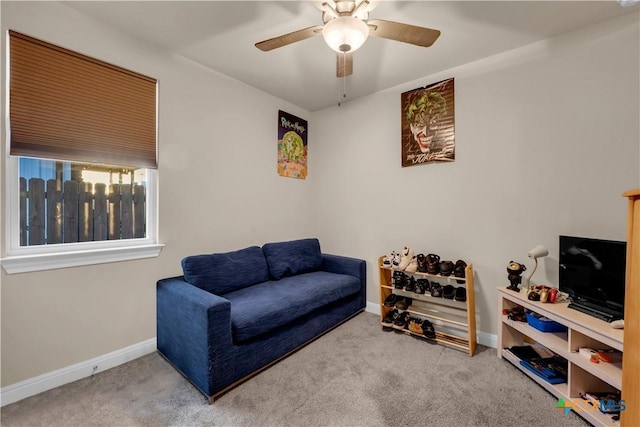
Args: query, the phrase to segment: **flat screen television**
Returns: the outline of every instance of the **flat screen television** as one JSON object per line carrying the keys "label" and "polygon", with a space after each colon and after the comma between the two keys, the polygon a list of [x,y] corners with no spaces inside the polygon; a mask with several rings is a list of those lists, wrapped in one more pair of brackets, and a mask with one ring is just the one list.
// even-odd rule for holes
{"label": "flat screen television", "polygon": [[623,318],[624,309],[626,255],[626,242],[560,235],[559,240],[559,291],[569,294],[570,300],[569,307],[581,311],[609,322]]}

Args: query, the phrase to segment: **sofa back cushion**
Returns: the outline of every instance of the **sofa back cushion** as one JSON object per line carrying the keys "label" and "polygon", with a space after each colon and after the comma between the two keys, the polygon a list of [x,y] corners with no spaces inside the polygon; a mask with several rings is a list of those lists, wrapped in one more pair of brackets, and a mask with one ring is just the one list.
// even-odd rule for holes
{"label": "sofa back cushion", "polygon": [[268,264],[269,273],[272,278],[278,280],[284,277],[320,270],[322,263],[322,258],[320,246],[318,239],[312,238],[284,242],[266,243],[262,248]]}
{"label": "sofa back cushion", "polygon": [[217,295],[221,295],[270,280],[267,262],[261,248],[257,246],[253,246],[232,252],[190,256],[185,258],[181,262],[185,279],[188,283]]}

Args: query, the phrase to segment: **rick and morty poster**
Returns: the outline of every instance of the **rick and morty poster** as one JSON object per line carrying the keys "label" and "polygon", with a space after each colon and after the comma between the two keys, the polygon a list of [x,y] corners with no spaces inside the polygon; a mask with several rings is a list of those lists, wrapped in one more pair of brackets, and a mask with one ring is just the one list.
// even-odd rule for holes
{"label": "rick and morty poster", "polygon": [[307,175],[307,137],[308,129],[307,121],[285,112],[279,110],[278,115],[278,167],[277,165],[279,175],[292,178],[305,179]]}

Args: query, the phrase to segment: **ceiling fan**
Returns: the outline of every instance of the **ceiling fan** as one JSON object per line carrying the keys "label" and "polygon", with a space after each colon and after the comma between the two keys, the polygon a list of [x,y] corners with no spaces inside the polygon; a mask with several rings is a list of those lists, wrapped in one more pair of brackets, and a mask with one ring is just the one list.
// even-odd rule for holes
{"label": "ceiling fan", "polygon": [[353,71],[353,60],[352,53],[364,44],[368,36],[388,39],[425,47],[431,46],[440,35],[440,31],[433,29],[390,21],[376,19],[368,20],[369,12],[377,5],[378,1],[368,0],[327,0],[321,3],[316,2],[316,6],[323,12],[322,17],[323,25],[318,25],[306,28],[256,43],[255,46],[262,51],[268,51],[310,38],[321,34],[329,46],[338,53],[337,58],[337,77],[345,77],[351,75]]}

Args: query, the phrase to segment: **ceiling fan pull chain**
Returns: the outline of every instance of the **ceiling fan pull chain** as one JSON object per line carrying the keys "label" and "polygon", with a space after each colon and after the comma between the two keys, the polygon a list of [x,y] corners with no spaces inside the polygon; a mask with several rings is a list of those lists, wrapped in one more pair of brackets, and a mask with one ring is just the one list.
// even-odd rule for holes
{"label": "ceiling fan pull chain", "polygon": [[[342,65],[338,64],[340,69],[340,67],[343,68],[346,62],[346,52],[341,52],[343,53],[338,54],[339,62],[340,60],[342,61]],[[343,72],[342,79],[343,86],[342,89],[342,99],[346,98],[346,77]],[[342,106],[341,105],[341,101],[340,96],[338,102],[338,107]]]}
{"label": "ceiling fan pull chain", "polygon": [[[342,77],[343,83],[343,98],[346,98],[346,75],[343,75],[343,79]],[[346,53],[343,53],[343,63],[346,63]]]}

